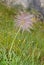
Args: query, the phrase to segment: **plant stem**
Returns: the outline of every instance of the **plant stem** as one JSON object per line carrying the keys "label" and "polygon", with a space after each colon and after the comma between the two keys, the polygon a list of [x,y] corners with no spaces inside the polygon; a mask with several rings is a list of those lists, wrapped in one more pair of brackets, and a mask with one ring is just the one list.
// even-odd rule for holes
{"label": "plant stem", "polygon": [[17,36],[20,31],[21,27],[20,27],[13,40],[9,51],[10,59],[11,57],[11,51],[15,40]]}

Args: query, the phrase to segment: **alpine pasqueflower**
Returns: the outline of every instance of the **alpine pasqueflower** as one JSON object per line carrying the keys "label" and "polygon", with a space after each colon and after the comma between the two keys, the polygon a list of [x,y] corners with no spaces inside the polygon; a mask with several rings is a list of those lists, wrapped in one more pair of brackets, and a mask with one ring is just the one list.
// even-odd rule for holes
{"label": "alpine pasqueflower", "polygon": [[21,27],[21,30],[26,31],[24,30],[29,31],[31,30],[29,29],[33,29],[33,22],[32,18],[34,18],[34,16],[35,15],[31,14],[25,12],[21,12],[21,14],[19,15],[17,15],[16,24],[17,27]]}

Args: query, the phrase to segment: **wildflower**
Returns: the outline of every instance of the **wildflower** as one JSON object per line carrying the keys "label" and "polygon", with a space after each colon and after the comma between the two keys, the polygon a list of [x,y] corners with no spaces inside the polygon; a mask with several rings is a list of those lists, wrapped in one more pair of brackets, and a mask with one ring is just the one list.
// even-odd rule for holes
{"label": "wildflower", "polygon": [[29,31],[31,31],[29,30],[33,28],[33,23],[32,19],[34,16],[34,15],[27,13],[21,12],[21,14],[17,16],[16,25],[17,27],[21,27],[21,30],[26,31],[24,30]]}

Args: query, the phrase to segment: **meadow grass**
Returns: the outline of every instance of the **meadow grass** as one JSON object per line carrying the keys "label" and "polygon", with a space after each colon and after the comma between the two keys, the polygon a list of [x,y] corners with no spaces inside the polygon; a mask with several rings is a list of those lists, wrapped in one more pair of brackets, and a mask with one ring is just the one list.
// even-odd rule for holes
{"label": "meadow grass", "polygon": [[35,25],[34,23],[33,30],[31,30],[31,33],[30,33],[26,31],[25,30],[22,34],[22,30],[21,32],[18,28],[17,30],[14,25],[15,25],[14,21],[13,17],[14,19],[14,16],[16,16],[18,10],[16,9],[9,9],[5,6],[1,4],[0,5],[0,65],[44,65],[44,22],[42,22],[38,21]]}

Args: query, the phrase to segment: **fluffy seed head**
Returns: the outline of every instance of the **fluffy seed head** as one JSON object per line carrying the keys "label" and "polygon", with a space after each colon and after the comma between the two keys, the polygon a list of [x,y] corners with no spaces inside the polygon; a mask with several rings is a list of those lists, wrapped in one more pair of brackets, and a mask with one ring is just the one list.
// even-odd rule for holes
{"label": "fluffy seed head", "polygon": [[16,26],[19,27],[21,27],[21,30],[26,31],[24,30],[29,31],[31,31],[29,30],[33,28],[33,23],[34,15],[27,13],[21,12],[21,14],[17,16],[16,22]]}

